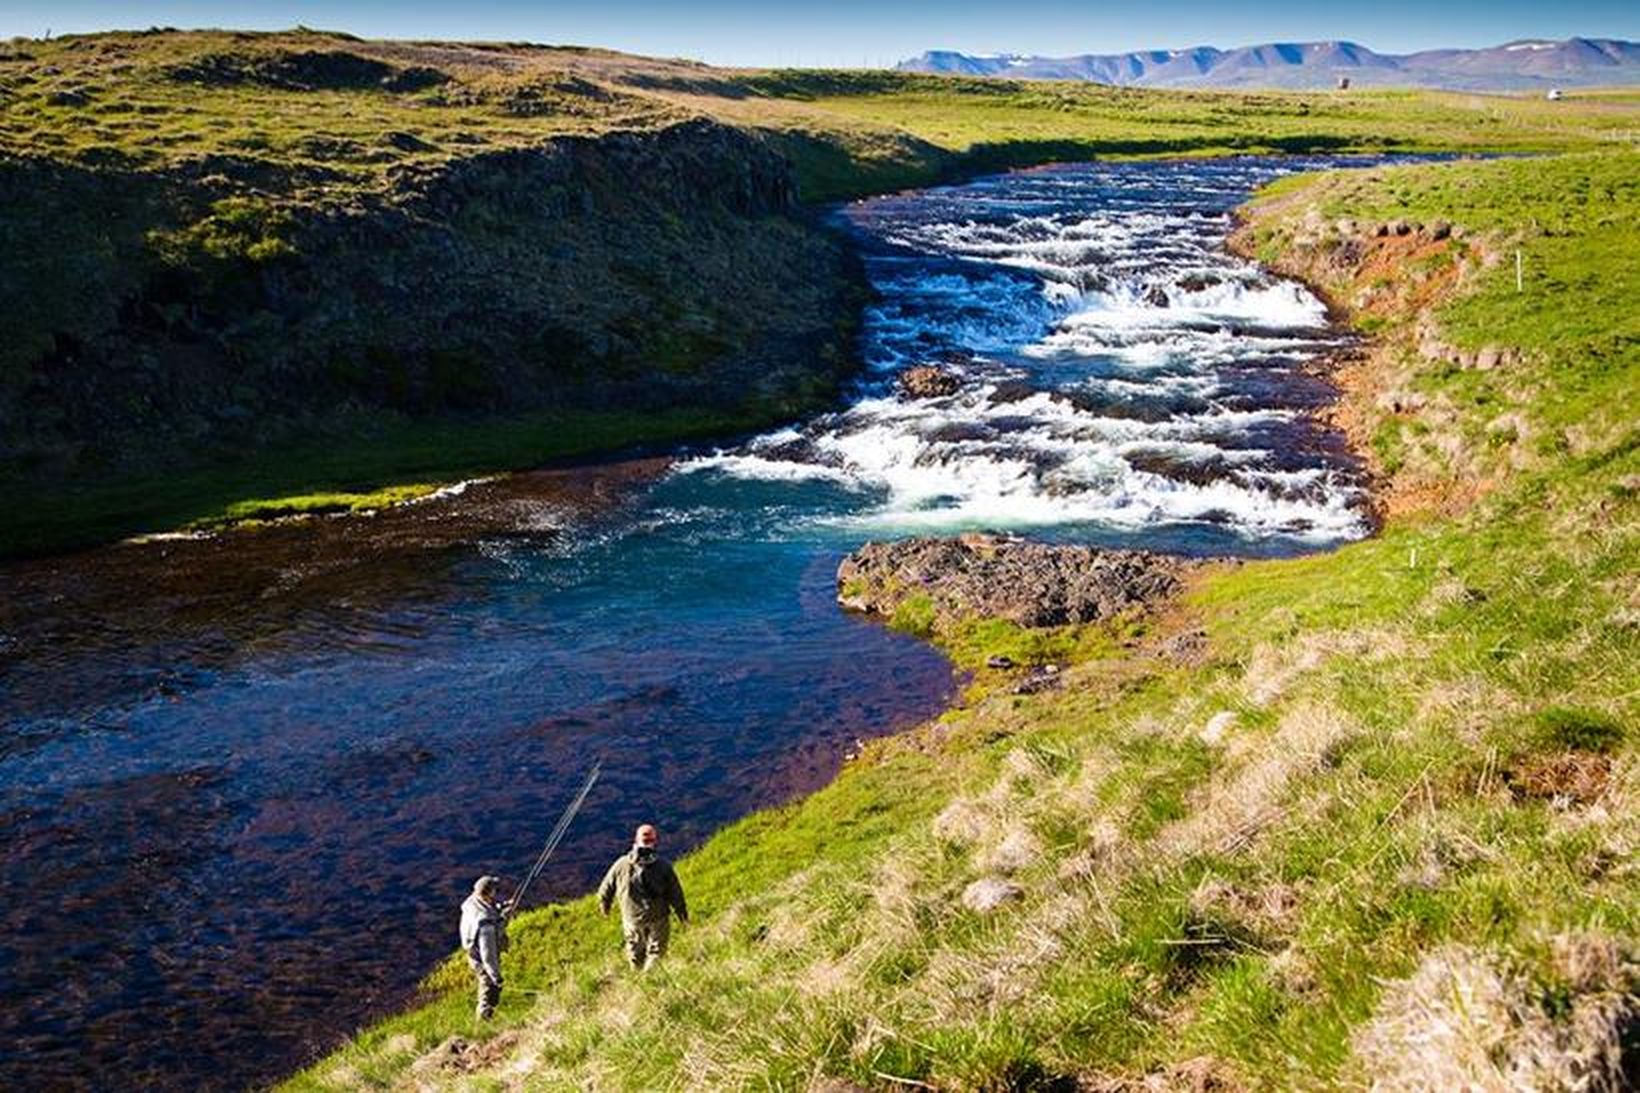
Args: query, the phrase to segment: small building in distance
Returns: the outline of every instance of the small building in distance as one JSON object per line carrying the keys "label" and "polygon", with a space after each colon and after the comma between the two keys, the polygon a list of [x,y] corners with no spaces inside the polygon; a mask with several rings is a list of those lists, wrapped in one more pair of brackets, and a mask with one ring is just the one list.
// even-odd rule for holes
{"label": "small building in distance", "polygon": [[1336,89],[1340,91],[1348,90],[1352,84],[1349,76],[1339,76],[1336,85]]}
{"label": "small building in distance", "polygon": [[1563,97],[1563,91],[1559,88],[1550,88],[1545,96],[1548,101],[1560,101]]}

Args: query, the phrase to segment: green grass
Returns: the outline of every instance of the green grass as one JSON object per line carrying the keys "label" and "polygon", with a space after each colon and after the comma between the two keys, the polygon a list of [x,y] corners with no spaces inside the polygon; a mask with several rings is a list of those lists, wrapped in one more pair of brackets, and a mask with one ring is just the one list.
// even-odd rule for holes
{"label": "green grass", "polygon": [[[532,145],[548,137],[652,126],[683,115],[656,98],[573,82],[569,70],[608,58],[546,49],[370,42],[322,32],[173,32],[60,36],[50,41],[19,41],[0,64],[0,97],[8,107],[0,119],[0,151],[154,170],[208,154],[263,166],[264,180],[285,189],[356,190],[382,185],[389,169],[406,164],[434,164],[481,150]],[[444,78],[434,83],[385,86],[377,79],[269,79],[266,70],[287,58],[333,57],[339,55],[379,65],[384,71],[437,70]],[[622,71],[666,70],[666,63],[629,59]],[[236,77],[193,76],[213,64],[241,73]],[[506,55],[515,63],[498,69],[495,62]]]}
{"label": "green grass", "polygon": [[0,531],[0,556],[54,553],[138,534],[185,528],[217,528],[245,521],[303,514],[369,510],[419,497],[465,477],[538,466],[553,461],[649,445],[664,446],[731,435],[772,423],[774,413],[762,407],[679,407],[663,412],[585,412],[541,414],[500,420],[406,422],[359,435],[309,442],[156,477],[148,475],[64,484],[0,483],[0,504],[9,514]]}
{"label": "green grass", "polygon": [[[478,152],[533,146],[553,137],[655,127],[699,115],[765,130],[793,157],[805,197],[823,202],[967,173],[1062,159],[1192,153],[1417,150],[1544,151],[1634,144],[1640,99],[1630,93],[1579,93],[1553,104],[1536,97],[1417,91],[1299,92],[1169,92],[1078,84],[951,78],[887,72],[781,70],[739,73],[593,50],[491,44],[374,42],[310,30],[260,34],[212,31],[66,36],[49,41],[17,41],[0,62],[0,152],[157,170],[210,154],[259,175],[259,185],[292,196],[342,195],[380,188],[394,169],[434,166]],[[300,68],[339,55],[367,68],[365,74]],[[407,72],[435,73],[435,79],[393,80]]]}
{"label": "green grass", "polygon": [[[765,124],[777,132],[810,131],[828,139],[797,142],[790,149],[806,194],[816,200],[837,200],[884,188],[1059,160],[1260,153],[1426,151],[1535,152],[1635,145],[1637,110],[1632,99],[1587,95],[1552,104],[1533,97],[1413,91],[1323,92],[1164,92],[1068,83],[1040,83],[881,74],[779,72],[740,81],[762,97],[719,107],[730,117]],[[838,147],[868,167],[864,172],[838,169]]]}
{"label": "green grass", "polygon": [[229,504],[219,513],[193,521],[188,527],[197,530],[299,516],[351,513],[363,513],[427,497],[439,488],[438,483],[407,483],[363,491],[334,491],[240,500]]}
{"label": "green grass", "polygon": [[[1452,477],[1490,480],[1523,465],[1575,465],[1580,472],[1547,481],[1539,488],[1561,490],[1601,480],[1590,461],[1624,458],[1632,448],[1633,361],[1640,350],[1640,312],[1631,303],[1640,283],[1640,260],[1628,211],[1640,204],[1640,157],[1632,151],[1479,162],[1448,171],[1385,169],[1328,178],[1301,196],[1321,224],[1454,221],[1467,229],[1464,238],[1451,241],[1400,280],[1413,287],[1455,266],[1467,289],[1438,314],[1440,339],[1466,355],[1507,348],[1518,358],[1491,369],[1453,360],[1409,369],[1395,381],[1427,405],[1420,415],[1382,420],[1376,443],[1386,462],[1441,468]],[[1292,217],[1275,224],[1254,218],[1255,246],[1273,254],[1302,252],[1308,265],[1324,260],[1342,236],[1306,229],[1309,237],[1295,247]],[[1335,280],[1324,284],[1336,299],[1354,298],[1364,286]],[[1286,189],[1277,187],[1266,201],[1279,204]],[[1379,335],[1394,335],[1377,315]]]}
{"label": "green grass", "polygon": [[[620,969],[614,930],[583,900],[530,913],[519,924],[509,973],[517,986],[490,1027],[470,1018],[464,970],[454,959],[428,980],[438,1000],[373,1026],[290,1088],[385,1087],[451,1034],[491,1042],[496,1059],[473,1076],[423,1074],[446,1084],[483,1084],[520,1065],[530,1088],[803,1088],[817,1073],[873,1085],[915,1082],[960,1089],[1038,1088],[1062,1078],[1213,1075],[1259,1088],[1312,1088],[1369,1081],[1358,1038],[1373,1019],[1401,1018],[1388,987],[1443,945],[1488,954],[1526,983],[1523,1006],[1560,1021],[1594,989],[1557,955],[1565,938],[1597,936],[1631,947],[1640,925],[1640,880],[1632,869],[1640,773],[1635,741],[1640,654],[1633,581],[1640,555],[1634,484],[1640,465],[1621,395],[1640,387],[1627,310],[1613,310],[1640,246],[1632,156],[1416,167],[1283,186],[1254,220],[1272,251],[1297,249],[1312,216],[1447,218],[1477,243],[1534,218],[1553,229],[1531,256],[1556,289],[1534,298],[1523,321],[1508,267],[1475,267],[1458,296],[1437,306],[1439,322],[1523,353],[1504,386],[1532,394],[1517,405],[1534,432],[1559,432],[1565,442],[1481,451],[1493,488],[1461,515],[1393,518],[1380,537],[1324,555],[1213,570],[1170,617],[1073,632],[1026,632],[988,619],[941,624],[927,604],[909,596],[895,624],[929,635],[970,667],[993,653],[1066,664],[1060,690],[1014,696],[987,672],[936,726],[878,744],[823,792],[724,829],[679,868],[698,911],[663,972],[637,981]],[[1573,754],[1609,764],[1599,801],[1532,796],[1515,772]],[[962,909],[959,894],[1012,840],[1028,848],[1013,874],[1023,898],[989,917]],[[1150,641],[1196,626],[1209,635],[1205,660],[1185,663],[1148,653]],[[1445,422],[1459,446],[1494,412],[1486,403],[1455,401]],[[1409,339],[1415,308],[1375,310],[1386,346]],[[1412,383],[1452,384],[1447,364],[1410,355],[1405,365]],[[1215,743],[1201,731],[1220,712],[1235,720]],[[1421,275],[1412,268],[1389,272],[1392,288]],[[1410,1045],[1393,1065],[1426,1063]]]}

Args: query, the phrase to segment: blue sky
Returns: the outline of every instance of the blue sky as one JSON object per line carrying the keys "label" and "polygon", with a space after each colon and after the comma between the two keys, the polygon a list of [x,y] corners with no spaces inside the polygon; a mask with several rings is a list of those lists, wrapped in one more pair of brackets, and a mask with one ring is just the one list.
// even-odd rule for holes
{"label": "blue sky", "polygon": [[1062,54],[1209,44],[1231,46],[1271,40],[1350,39],[1389,53],[1438,46],[1486,46],[1521,37],[1591,36],[1640,38],[1640,3],[1635,0],[1582,0],[1572,3],[1517,0],[1268,0],[1113,0],[1020,0],[980,3],[969,0],[849,0],[791,5],[772,0],[585,0],[575,3],[529,0],[473,0],[463,3],[374,0],[231,2],[227,0],[0,0],[0,37],[150,26],[276,28],[300,24],[375,37],[493,39],[600,45],[647,54],[690,57],[721,64],[885,65],[928,48]]}

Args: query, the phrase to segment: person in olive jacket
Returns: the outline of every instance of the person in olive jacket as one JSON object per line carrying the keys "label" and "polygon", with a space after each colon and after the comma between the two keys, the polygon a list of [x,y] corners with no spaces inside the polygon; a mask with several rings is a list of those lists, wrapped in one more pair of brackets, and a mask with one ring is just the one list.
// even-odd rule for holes
{"label": "person in olive jacket", "polygon": [[632,968],[641,971],[653,966],[664,956],[669,941],[671,916],[674,912],[680,922],[688,923],[688,911],[682,886],[671,863],[657,854],[658,833],[654,825],[644,824],[637,828],[632,849],[613,862],[597,891],[601,910],[606,916],[614,904],[619,903],[627,956]]}

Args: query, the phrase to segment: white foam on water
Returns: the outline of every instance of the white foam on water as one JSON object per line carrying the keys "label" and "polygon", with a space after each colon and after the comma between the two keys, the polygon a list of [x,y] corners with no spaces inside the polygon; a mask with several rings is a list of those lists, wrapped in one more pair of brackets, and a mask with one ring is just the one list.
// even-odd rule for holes
{"label": "white foam on water", "polygon": [[470,487],[494,481],[502,476],[496,475],[490,475],[461,480],[438,488],[426,494],[419,497],[409,499],[405,504],[416,504],[456,497],[463,495]]}
{"label": "white foam on water", "polygon": [[1212,325],[1233,329],[1234,323],[1252,323],[1263,329],[1315,330],[1326,327],[1326,307],[1299,284],[1281,282],[1257,285],[1229,282],[1193,292],[1162,288],[1169,303],[1163,308],[1144,299],[1149,289],[1130,281],[1106,291],[1085,294],[1078,309],[1063,319],[1053,335],[1088,340],[1102,337],[1131,338],[1135,333],[1165,337],[1173,328]]}
{"label": "white foam on water", "polygon": [[756,449],[765,448],[789,443],[800,440],[803,434],[794,426],[788,426],[761,435],[750,440],[747,446]]}
{"label": "white foam on water", "polygon": [[721,452],[712,455],[699,457],[682,462],[677,467],[678,473],[696,473],[706,471],[716,471],[733,477],[755,481],[795,482],[810,481],[832,481],[846,486],[859,487],[863,485],[859,478],[843,469],[820,464],[768,458],[754,453]]}
{"label": "white foam on water", "polygon": [[[1182,164],[1154,169],[1170,178],[1096,165],[1025,174],[859,205],[864,225],[897,250],[868,262],[881,299],[866,312],[864,354],[880,376],[930,361],[957,373],[965,385],[955,395],[919,400],[877,390],[836,414],[680,465],[680,474],[708,470],[751,481],[831,481],[858,491],[860,508],[818,519],[837,526],[874,533],[986,526],[1016,529],[1088,524],[1136,532],[1160,525],[1213,524],[1252,538],[1277,535],[1315,543],[1364,535],[1360,483],[1318,454],[1296,458],[1252,437],[1302,436],[1304,425],[1294,411],[1258,400],[1328,345],[1326,306],[1299,284],[1276,279],[1222,249],[1230,204],[1255,181],[1244,167]],[[1022,382],[1035,391],[998,393],[1002,385]]]}
{"label": "white foam on water", "polygon": [[976,488],[941,505],[910,506],[890,503],[863,513],[839,516],[828,522],[838,526],[874,533],[888,531],[919,531],[982,526],[1009,530],[1091,524],[1132,531],[1152,526],[1198,523],[1221,525],[1252,535],[1281,535],[1318,542],[1359,536],[1363,530],[1361,516],[1341,494],[1319,503],[1275,497],[1225,480],[1200,486],[1142,472],[1133,472],[1094,490],[1062,496],[1032,488],[1025,477],[1001,479],[992,488]]}
{"label": "white foam on water", "polygon": [[1189,463],[1205,463],[1215,460],[1222,460],[1231,464],[1246,464],[1256,462],[1268,454],[1260,449],[1239,449],[1227,450],[1211,443],[1185,439],[1172,439],[1159,437],[1138,439],[1119,445],[1117,451],[1125,457],[1142,453],[1164,455],[1179,461]]}

